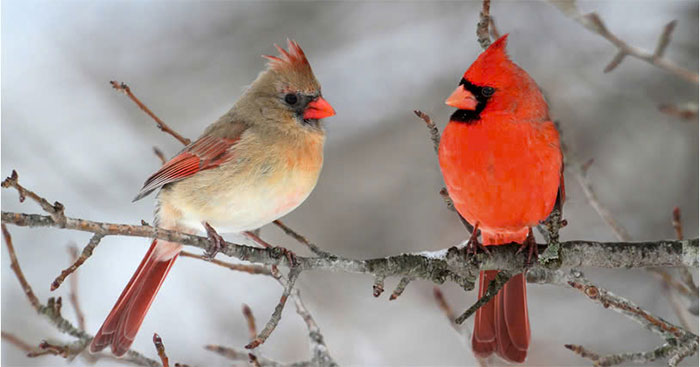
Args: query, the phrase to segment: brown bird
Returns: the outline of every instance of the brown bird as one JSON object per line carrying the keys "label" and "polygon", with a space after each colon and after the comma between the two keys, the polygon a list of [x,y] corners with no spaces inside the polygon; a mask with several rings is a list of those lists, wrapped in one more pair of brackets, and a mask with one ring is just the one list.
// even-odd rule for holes
{"label": "brown bird", "polygon": [[[206,231],[206,223],[221,232],[241,232],[256,229],[285,215],[300,205],[309,195],[316,184],[322,165],[325,134],[320,119],[334,115],[333,107],[321,97],[321,88],[303,51],[295,41],[288,41],[288,51],[276,46],[280,56],[265,56],[269,61],[267,66],[228,112],[207,128],[199,138],[185,148],[148,179],[134,200],[139,200],[158,188],[155,222],[158,227],[190,233]],[[181,244],[155,239],[150,248],[90,345],[90,352],[97,352],[110,345],[113,353],[119,357],[128,351],[148,310],[168,272],[181,251]]]}

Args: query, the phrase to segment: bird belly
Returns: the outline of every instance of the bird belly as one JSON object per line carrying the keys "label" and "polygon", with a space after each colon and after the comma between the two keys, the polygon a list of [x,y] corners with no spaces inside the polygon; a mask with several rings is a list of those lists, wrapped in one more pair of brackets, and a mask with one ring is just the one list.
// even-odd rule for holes
{"label": "bird belly", "polygon": [[[163,190],[160,196],[161,207],[169,205],[176,209],[178,224],[198,231],[205,231],[202,223],[207,222],[221,233],[236,233],[256,229],[289,213],[301,204],[309,195],[315,186],[320,172],[320,164],[312,169],[284,169],[274,170],[258,165],[243,168],[227,177],[216,173],[216,169],[203,172],[189,180],[185,180],[173,186],[172,190]],[[165,213],[162,207],[159,213]]]}
{"label": "bird belly", "polygon": [[[500,241],[507,243],[512,241],[521,242],[527,234],[527,228],[536,225],[548,216],[555,202],[560,181],[561,167],[561,158],[558,133],[551,122],[521,122],[499,118],[500,122],[485,119],[473,124],[450,122],[442,137],[439,154],[441,167],[448,191],[459,213],[472,224],[478,223],[485,236],[485,243]],[[486,241],[486,236],[493,240]]]}

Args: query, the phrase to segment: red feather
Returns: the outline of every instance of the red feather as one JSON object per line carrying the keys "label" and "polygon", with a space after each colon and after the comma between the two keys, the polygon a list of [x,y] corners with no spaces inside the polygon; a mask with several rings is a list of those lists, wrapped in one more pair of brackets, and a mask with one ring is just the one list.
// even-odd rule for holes
{"label": "red feather", "polygon": [[156,258],[156,249],[158,241],[154,240],[150,248],[136,271],[118,299],[115,305],[91,343],[89,352],[96,353],[110,345],[114,355],[120,356],[128,351],[148,310],[170,269],[177,257],[177,254],[169,259],[161,260]]}
{"label": "red feather", "polygon": [[234,139],[220,138],[209,136],[204,136],[187,146],[184,150],[164,164],[160,169],[146,180],[143,187],[133,201],[136,201],[146,196],[156,189],[161,187],[167,184],[179,181],[201,171],[217,167],[231,159],[233,155],[230,149],[240,138],[240,136]]}

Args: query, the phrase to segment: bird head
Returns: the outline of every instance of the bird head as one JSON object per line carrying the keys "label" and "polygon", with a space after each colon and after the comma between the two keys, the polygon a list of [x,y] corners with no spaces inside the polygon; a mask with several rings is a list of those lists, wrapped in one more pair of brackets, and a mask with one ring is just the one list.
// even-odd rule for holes
{"label": "bird head", "polygon": [[274,124],[281,124],[277,127],[291,128],[306,127],[314,129],[320,129],[319,120],[328,117],[333,116],[335,112],[331,105],[322,97],[321,88],[302,49],[295,41],[287,40],[287,50],[275,45],[280,55],[276,56],[263,55],[268,61],[266,70],[262,72],[249,88],[247,95],[253,98],[246,98],[247,102],[253,105],[253,109],[260,111],[266,122],[274,121]]}
{"label": "bird head", "polygon": [[452,120],[466,122],[479,119],[481,112],[485,111],[500,111],[513,113],[522,117],[531,114],[541,114],[541,108],[546,109],[546,104],[536,84],[525,71],[511,61],[506,52],[506,48],[508,33],[491,44],[473,63],[464,74],[457,88],[444,103],[459,109],[452,116]]}

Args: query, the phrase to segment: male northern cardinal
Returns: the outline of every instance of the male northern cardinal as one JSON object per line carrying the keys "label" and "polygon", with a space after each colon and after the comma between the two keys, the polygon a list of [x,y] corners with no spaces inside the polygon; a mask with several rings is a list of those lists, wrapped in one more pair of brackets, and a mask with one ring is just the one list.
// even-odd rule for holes
{"label": "male northern cardinal", "polygon": [[[526,72],[511,61],[506,53],[506,34],[483,52],[464,74],[457,88],[446,101],[447,105],[457,108],[443,134],[439,148],[440,165],[449,194],[457,210],[464,219],[481,230],[483,245],[499,245],[514,242],[523,244],[531,233],[531,228],[547,218],[557,201],[563,202],[562,156],[558,131],[549,119],[547,104],[537,85]],[[476,312],[472,345],[475,355],[484,358],[495,352],[508,361],[521,362],[525,360],[530,340],[530,329],[527,308],[525,276],[521,273],[513,277],[494,298]],[[496,277],[499,271],[482,271],[479,282],[479,297],[483,296],[490,281]]]}
{"label": "male northern cardinal", "polygon": [[[205,223],[225,232],[241,232],[256,229],[285,215],[301,204],[308,196],[316,184],[322,165],[325,134],[318,120],[336,114],[331,106],[321,95],[321,89],[302,50],[296,42],[288,41],[288,52],[277,46],[280,56],[264,56],[269,60],[267,69],[261,73],[229,111],[206,129],[200,137],[167,162],[147,180],[135,200],[139,199],[159,188],[155,221],[157,227],[191,233],[205,230]],[[159,240],[155,240],[90,345],[90,352],[97,352],[110,345],[113,353],[119,357],[129,349],[147,312],[168,272],[181,250],[181,244]]]}

